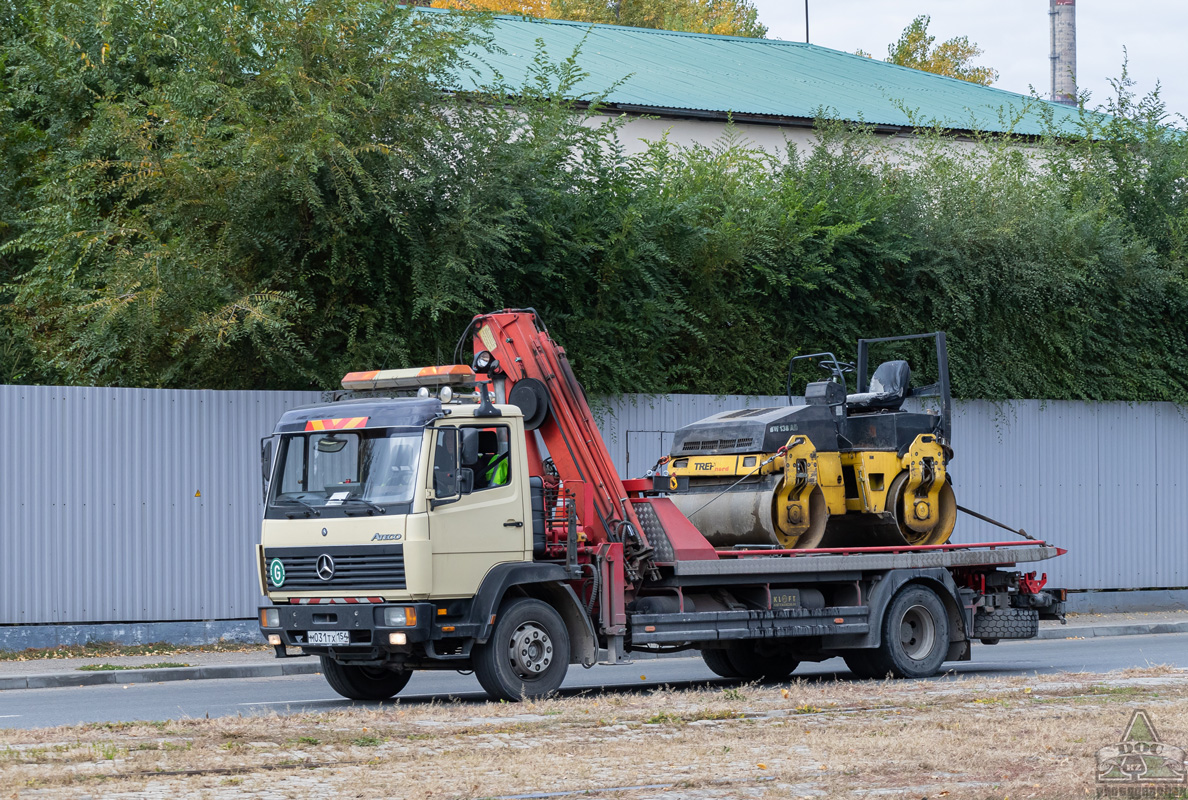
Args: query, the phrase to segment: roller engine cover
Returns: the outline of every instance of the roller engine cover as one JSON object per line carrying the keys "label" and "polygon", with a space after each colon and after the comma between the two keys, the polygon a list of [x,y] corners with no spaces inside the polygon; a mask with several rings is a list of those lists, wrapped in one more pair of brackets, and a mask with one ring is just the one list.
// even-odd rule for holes
{"label": "roller engine cover", "polygon": [[675,432],[671,454],[674,459],[685,456],[722,455],[773,453],[786,444],[791,435],[798,433],[807,435],[820,446],[837,449],[837,431],[831,409],[823,404],[749,409],[723,412],[686,426]]}

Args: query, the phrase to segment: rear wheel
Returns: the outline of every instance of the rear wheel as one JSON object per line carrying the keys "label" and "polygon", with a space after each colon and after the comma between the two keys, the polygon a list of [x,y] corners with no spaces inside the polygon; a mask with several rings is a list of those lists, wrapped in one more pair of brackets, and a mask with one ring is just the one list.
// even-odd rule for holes
{"label": "rear wheel", "polygon": [[474,648],[474,672],[484,690],[494,699],[515,701],[545,697],[555,692],[564,680],[570,657],[570,644],[567,630],[559,613],[543,601],[522,597],[506,604],[499,612],[494,631],[487,642]]}
{"label": "rear wheel", "polygon": [[343,665],[326,656],[321,656],[322,672],[331,688],[344,697],[355,700],[386,700],[400,692],[407,684],[411,677],[411,671],[397,671],[379,667]]}
{"label": "rear wheel", "polygon": [[741,641],[733,644],[724,652],[731,665],[742,679],[754,681],[777,682],[785,679],[798,667],[799,660],[777,651],[769,652],[760,649],[758,643],[750,641]]}
{"label": "rear wheel", "polygon": [[856,678],[865,679],[877,679],[886,676],[877,673],[876,668],[871,659],[872,650],[856,650],[844,654],[843,658],[850,671]]}
{"label": "rear wheel", "polygon": [[947,655],[949,643],[949,618],[941,598],[930,588],[919,585],[908,585],[899,591],[888,606],[883,619],[881,643],[878,648],[861,652],[865,657],[865,664],[855,653],[855,664],[847,657],[847,665],[857,674],[862,670],[860,677],[883,677],[889,674],[897,678],[921,678],[936,674]]}
{"label": "rear wheel", "polygon": [[716,674],[724,678],[737,679],[744,677],[733,665],[725,649],[703,649],[700,654],[708,668]]}

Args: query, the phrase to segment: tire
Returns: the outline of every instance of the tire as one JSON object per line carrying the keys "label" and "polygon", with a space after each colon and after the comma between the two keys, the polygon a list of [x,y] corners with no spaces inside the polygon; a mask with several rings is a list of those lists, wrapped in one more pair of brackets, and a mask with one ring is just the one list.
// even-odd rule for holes
{"label": "tire", "polygon": [[568,668],[570,657],[570,641],[564,622],[556,610],[543,601],[522,597],[507,603],[499,611],[495,627],[489,640],[475,647],[473,660],[475,674],[483,688],[492,699],[514,702],[524,699],[535,699],[550,696],[561,686]]}
{"label": "tire", "polygon": [[327,656],[321,656],[321,666],[323,674],[331,688],[342,696],[354,700],[376,701],[389,699],[401,691],[411,679],[411,671],[399,671],[376,667],[342,665]]}
{"label": "tire", "polygon": [[924,586],[908,584],[898,592],[887,607],[881,626],[882,632],[880,647],[865,651],[867,663],[855,662],[859,669],[868,669],[870,677],[922,678],[936,674],[947,656],[949,644],[949,617],[942,601],[935,591]]}
{"label": "tire", "polygon": [[733,666],[725,649],[702,649],[700,654],[708,668],[716,674],[724,678],[733,679],[739,679],[744,676]]}
{"label": "tire", "polygon": [[997,610],[991,613],[983,612],[977,613],[974,618],[972,638],[985,639],[1023,639],[1032,638],[1038,633],[1038,611],[1034,609],[1019,609],[1009,608]]}
{"label": "tire", "polygon": [[730,664],[742,679],[751,681],[778,682],[787,678],[799,666],[799,660],[778,652],[770,653],[761,653],[756,642],[744,641],[733,644],[724,652]]}
{"label": "tire", "polygon": [[872,664],[871,657],[873,650],[856,650],[845,653],[843,657],[846,664],[853,676],[859,679],[877,679],[885,677],[885,672],[882,676],[876,671],[876,667]]}

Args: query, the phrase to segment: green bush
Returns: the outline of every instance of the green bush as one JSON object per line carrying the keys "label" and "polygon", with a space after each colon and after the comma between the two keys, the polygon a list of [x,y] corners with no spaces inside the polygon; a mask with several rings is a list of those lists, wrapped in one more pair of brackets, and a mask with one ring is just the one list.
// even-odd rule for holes
{"label": "green bush", "polygon": [[[822,121],[817,146],[770,155],[730,132],[712,147],[682,147],[661,140],[635,156],[624,153],[615,123],[591,125],[568,97],[581,78],[581,53],[560,64],[539,56],[527,84],[445,93],[440,87],[469,85],[488,40],[481,16],[426,14],[370,0],[247,1],[239,5],[113,0],[84,4],[38,0],[0,0],[0,265],[6,298],[0,341],[0,380],[203,388],[330,388],[348,370],[451,361],[457,336],[473,313],[504,307],[537,307],[592,394],[639,392],[783,393],[787,358],[823,349],[851,357],[855,338],[939,329],[949,331],[955,392],[962,397],[1157,400],[1188,400],[1185,266],[1187,137],[1166,123],[1158,95],[1135,99],[1124,76],[1106,117],[1084,112],[1080,128],[1034,141],[985,136],[963,143],[924,128],[911,147],[888,145],[872,133]],[[923,348],[898,348],[929,373]]]}

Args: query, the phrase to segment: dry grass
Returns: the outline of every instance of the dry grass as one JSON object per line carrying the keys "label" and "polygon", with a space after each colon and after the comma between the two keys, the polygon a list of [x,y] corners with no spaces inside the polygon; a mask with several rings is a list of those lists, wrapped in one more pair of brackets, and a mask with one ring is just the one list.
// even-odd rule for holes
{"label": "dry grass", "polygon": [[418,798],[472,798],[569,791],[618,798],[757,798],[882,796],[968,798],[1084,797],[1093,793],[1094,751],[1118,740],[1133,708],[1147,708],[1164,742],[1188,747],[1188,674],[1158,666],[1104,676],[1084,674],[920,682],[794,682],[778,686],[604,694],[518,704],[395,704],[355,711],[0,731],[0,797],[236,798],[373,797]]}
{"label": "dry grass", "polygon": [[198,653],[249,652],[271,650],[265,643],[249,643],[229,641],[220,641],[203,645],[178,645],[162,642],[140,645],[123,645],[111,642],[94,642],[83,645],[74,645],[51,648],[30,648],[22,650],[0,650],[0,661],[26,661],[60,659],[96,658],[176,655]]}

